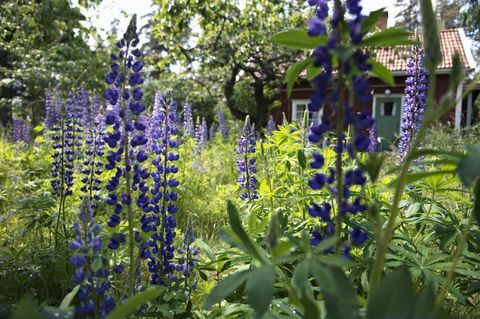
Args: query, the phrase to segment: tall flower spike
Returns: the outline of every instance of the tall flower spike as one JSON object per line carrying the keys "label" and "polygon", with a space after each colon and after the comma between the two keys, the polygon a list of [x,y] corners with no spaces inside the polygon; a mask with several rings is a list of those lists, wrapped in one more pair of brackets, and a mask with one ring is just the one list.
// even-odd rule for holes
{"label": "tall flower spike", "polygon": [[[139,40],[136,28],[136,16],[134,15],[122,39],[117,42],[118,54],[111,54],[112,62],[110,66],[110,70],[105,79],[106,83],[110,85],[103,95],[110,105],[107,109],[106,124],[110,126],[104,140],[109,146],[106,169],[114,171],[113,177],[109,181],[106,186],[109,193],[107,203],[114,208],[108,224],[111,227],[116,227],[123,219],[128,221],[128,243],[129,269],[127,297],[132,295],[135,288],[136,251],[133,210],[132,203],[136,202],[139,207],[144,209],[148,187],[146,182],[150,176],[147,168],[143,168],[148,157],[148,153],[144,149],[149,140],[145,135],[146,126],[141,115],[146,109],[142,102],[143,93],[140,86],[144,81],[141,73],[143,66],[141,59],[142,54],[137,47]],[[117,249],[121,243],[126,243],[126,235],[122,233],[116,233],[110,238],[109,249]]]}
{"label": "tall flower spike", "polygon": [[186,102],[183,111],[183,136],[186,137],[194,137],[195,135],[194,125],[193,120],[192,109],[191,105],[187,100]]}
{"label": "tall flower spike", "polygon": [[28,145],[30,142],[30,129],[28,125],[21,119],[17,118],[14,118],[12,122],[12,141],[15,142],[23,142]]}
{"label": "tall flower spike", "polygon": [[374,153],[378,152],[379,147],[378,134],[377,128],[375,122],[371,127],[369,131],[369,136],[370,142],[368,150],[370,153]]}
{"label": "tall flower spike", "polygon": [[205,118],[202,118],[201,128],[200,137],[200,141],[201,149],[205,149],[206,147],[207,142],[208,138],[208,127]]}
{"label": "tall flower spike", "polygon": [[63,160],[63,176],[65,188],[65,195],[71,195],[72,193],[73,180],[75,157],[76,126],[76,118],[75,99],[73,94],[69,94],[65,103],[64,124],[64,129]]}
{"label": "tall flower spike", "polygon": [[202,149],[202,129],[201,125],[200,118],[198,115],[197,118],[195,128],[195,136],[194,154],[200,154],[200,153]]}
{"label": "tall flower spike", "polygon": [[269,120],[267,124],[267,129],[268,133],[270,136],[273,135],[273,131],[275,131],[277,126],[273,118],[274,117],[270,115]]}
{"label": "tall flower spike", "polygon": [[399,157],[402,162],[407,153],[419,128],[422,121],[426,102],[426,95],[428,83],[426,71],[423,65],[423,53],[420,47],[413,45],[410,57],[407,64],[408,68],[407,73],[408,76],[405,82],[407,85],[405,89],[405,97],[403,105],[402,120],[399,148]]}
{"label": "tall flower spike", "polygon": [[202,158],[199,156],[201,152],[203,149],[202,138],[203,140],[202,133],[202,125],[200,121],[200,117],[197,117],[196,125],[195,127],[194,146],[193,151],[194,155],[192,159],[192,167],[203,174],[205,171],[203,164]]}
{"label": "tall flower spike", "polygon": [[223,111],[219,111],[218,114],[219,129],[224,140],[228,140],[229,134],[226,120],[225,115]]}
{"label": "tall flower spike", "polygon": [[45,94],[45,115],[44,122],[45,130],[47,131],[52,129],[56,121],[56,117],[55,106],[53,99],[53,96],[51,92],[47,91]]}
{"label": "tall flower spike", "polygon": [[174,245],[176,221],[175,215],[178,209],[175,203],[179,197],[175,191],[180,182],[172,176],[178,172],[178,167],[174,164],[180,157],[174,150],[179,147],[176,110],[176,104],[169,93],[163,97],[161,110],[154,119],[155,134],[154,149],[155,154],[152,163],[156,168],[152,175],[154,184],[150,192],[153,196],[148,203],[143,195],[139,197],[139,201],[144,202],[143,210],[144,214],[141,218],[142,231],[149,235],[149,239],[140,245],[140,258],[148,260],[148,269],[151,283],[168,286],[171,282],[175,282],[178,278],[175,274],[174,253],[175,249]]}
{"label": "tall flower spike", "polygon": [[194,279],[195,273],[195,266],[198,262],[198,255],[199,251],[195,244],[196,239],[193,232],[192,222],[188,221],[186,230],[184,236],[182,247],[177,249],[179,256],[178,260],[178,264],[175,269],[181,273],[181,277],[185,283],[185,293],[190,299],[191,291],[196,289],[197,285],[197,281]]}
{"label": "tall flower spike", "polygon": [[100,175],[102,174],[104,163],[103,164],[104,148],[104,136],[105,124],[104,117],[101,111],[101,102],[98,96],[94,96],[90,105],[85,105],[84,114],[84,129],[85,155],[82,164],[82,170],[81,172],[83,176],[82,181],[83,185],[81,189],[88,197],[92,205],[93,209],[95,209],[100,198],[98,194],[100,190],[101,182]]}
{"label": "tall flower spike", "polygon": [[236,161],[237,162],[238,172],[240,175],[238,179],[240,195],[240,199],[250,201],[258,198],[258,194],[255,185],[257,181],[255,174],[256,174],[255,158],[252,154],[256,152],[256,143],[254,126],[250,124],[249,116],[247,116],[245,122],[241,135],[238,141],[238,145],[236,151],[238,157]]}
{"label": "tall flower spike", "polygon": [[215,130],[214,123],[212,123],[209,130],[209,140],[210,142],[214,142],[215,138]]}
{"label": "tall flower spike", "polygon": [[70,244],[70,249],[75,253],[70,259],[70,263],[74,265],[76,269],[73,278],[73,283],[80,286],[78,293],[79,304],[76,307],[76,317],[81,318],[91,318],[96,317],[105,318],[112,311],[115,306],[114,300],[110,293],[111,285],[109,281],[109,272],[107,268],[107,259],[102,256],[102,241],[100,235],[100,227],[94,220],[92,206],[88,199],[84,199],[80,206],[80,211],[77,216],[78,220],[74,222],[74,228],[75,237]]}
{"label": "tall flower spike", "polygon": [[[339,29],[340,22],[346,18],[341,13],[344,9],[341,2],[335,1],[327,43],[319,46],[313,51],[314,65],[324,70],[313,79],[314,90],[308,107],[309,111],[317,112],[323,107],[326,97],[328,87],[332,86],[331,102],[336,120],[336,142],[333,148],[336,153],[335,169],[328,167],[328,173],[316,173],[309,182],[310,187],[316,190],[326,188],[335,199],[337,208],[333,210],[330,202],[319,204],[313,202],[308,211],[311,217],[318,218],[323,222],[323,234],[317,230],[312,231],[312,244],[316,244],[338,231],[345,233],[345,229],[341,219],[348,213],[355,214],[366,211],[367,207],[363,203],[362,197],[352,195],[351,186],[362,186],[366,181],[363,169],[357,168],[346,170],[342,167],[342,154],[346,149],[350,155],[354,157],[356,152],[366,152],[370,144],[368,131],[374,123],[369,110],[358,113],[354,112],[352,105],[344,101],[340,104],[340,97],[344,95],[343,87],[339,86],[345,81],[332,81],[333,59],[335,49],[341,42],[343,34]],[[361,103],[371,103],[370,89],[365,72],[372,68],[368,61],[368,53],[356,48],[350,59],[338,61],[338,74],[352,83],[355,99]],[[348,28],[350,43],[359,44],[363,38],[361,24],[363,19],[362,10],[359,0],[348,0],[345,5],[349,15]],[[321,34],[326,34],[327,29],[325,23],[328,12],[328,0],[308,0],[309,5],[316,7],[316,15],[309,23],[309,36],[315,36]],[[325,133],[331,129],[330,119],[324,115],[319,124],[312,127],[309,139],[313,144],[325,140]],[[314,152],[311,167],[315,169],[321,169],[324,164],[323,155]],[[347,142],[345,133],[341,128],[350,125],[353,130],[353,138]],[[344,246],[344,255],[348,255],[350,251],[350,246]],[[360,71],[353,75],[352,69]],[[339,245],[335,248],[339,253]],[[331,215],[336,212],[335,216]]]}
{"label": "tall flower spike", "polygon": [[66,156],[65,151],[65,138],[64,115],[61,96],[57,93],[55,101],[55,110],[58,117],[58,120],[53,123],[52,130],[52,140],[53,142],[52,147],[54,151],[52,158],[52,165],[51,174],[52,178],[51,182],[52,190],[53,195],[58,196],[62,196],[64,189],[64,171],[65,169],[64,164]]}

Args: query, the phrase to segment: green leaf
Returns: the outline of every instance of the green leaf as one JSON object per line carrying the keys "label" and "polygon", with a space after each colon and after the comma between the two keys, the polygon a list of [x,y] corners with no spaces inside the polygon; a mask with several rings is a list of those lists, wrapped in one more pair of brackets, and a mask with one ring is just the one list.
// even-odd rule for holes
{"label": "green leaf", "polygon": [[282,31],[272,36],[271,40],[277,44],[286,46],[294,48],[309,49],[314,49],[319,46],[327,44],[327,37],[319,35],[320,36],[310,37],[306,30],[300,29],[292,29],[290,30]]}
{"label": "green leaf", "polygon": [[370,57],[369,62],[372,66],[371,72],[379,78],[385,83],[389,85],[394,86],[394,78],[389,70],[381,63]]}
{"label": "green leaf", "polygon": [[17,305],[17,308],[11,317],[11,319],[43,319],[38,310],[37,305],[35,301],[31,296],[27,295],[27,296],[21,298]]}
{"label": "green leaf", "polygon": [[92,270],[95,272],[97,272],[100,268],[101,270],[102,264],[102,259],[101,257],[97,257],[93,262],[91,266]]}
{"label": "green leaf", "polygon": [[323,68],[322,67],[318,67],[313,64],[308,66],[307,65],[306,71],[307,69],[307,78],[310,82],[313,79],[322,72]]}
{"label": "green leaf", "polygon": [[118,319],[125,318],[132,314],[142,305],[159,297],[165,293],[166,289],[163,287],[157,287],[148,289],[129,298],[122,304],[118,305],[107,317],[107,319]]}
{"label": "green leaf", "polygon": [[459,159],[464,156],[464,152],[452,151],[441,150],[431,149],[419,149],[415,150],[412,150],[411,154],[410,155],[410,160],[413,160],[419,157],[421,157],[429,155],[437,156],[441,155],[448,156]]}
{"label": "green leaf", "polygon": [[314,57],[310,57],[306,59],[298,62],[289,67],[289,68],[286,72],[285,79],[284,81],[287,85],[287,93],[290,98],[292,91],[293,87],[301,72],[306,69],[309,65],[313,65]]}
{"label": "green leaf", "polygon": [[304,169],[306,168],[306,157],[304,151],[301,149],[299,149],[297,153],[297,157],[299,164],[303,170]]}
{"label": "green leaf", "polygon": [[381,47],[388,46],[405,45],[409,45],[415,43],[415,42],[409,39],[409,32],[403,28],[399,27],[393,27],[391,28],[383,29],[365,38],[360,45],[368,47]]}
{"label": "green leaf", "polygon": [[415,300],[415,292],[413,287],[408,269],[406,267],[402,267],[386,275],[377,287],[370,293],[367,305],[367,319],[410,319],[410,318]]}
{"label": "green leaf", "polygon": [[474,196],[475,196],[474,200],[473,213],[475,216],[478,225],[479,224],[480,226],[480,178],[477,178],[474,189]]}
{"label": "green leaf", "polygon": [[367,155],[367,159],[364,161],[360,163],[360,166],[366,170],[369,176],[371,181],[374,182],[376,181],[379,175],[382,165],[386,158],[386,155],[382,153],[371,153]]}
{"label": "green leaf", "polygon": [[71,292],[66,295],[62,301],[59,307],[61,309],[66,309],[70,307],[71,303],[72,302],[80,287],[80,285],[78,285],[74,287]]}
{"label": "green leaf", "polygon": [[266,263],[268,262],[265,252],[255,243],[252,240],[245,231],[242,226],[239,216],[238,212],[233,204],[228,200],[227,207],[228,215],[229,219],[229,223],[234,233],[237,235],[244,245],[246,250],[255,258],[260,261]]}
{"label": "green leaf", "polygon": [[293,273],[292,280],[292,287],[297,293],[301,298],[306,295],[307,296],[314,297],[311,291],[311,287],[309,282],[309,278],[311,271],[311,265],[312,263],[310,258],[307,258],[298,263],[295,268]]}
{"label": "green leaf", "polygon": [[359,317],[359,310],[356,292],[352,284],[348,278],[340,268],[325,266],[319,263],[317,263],[312,270],[316,281],[322,289],[325,301],[325,306],[327,310],[327,314],[329,318],[342,319],[353,319]]}
{"label": "green leaf", "polygon": [[437,18],[433,8],[431,0],[420,0],[420,7],[422,24],[423,28],[424,60],[427,71],[431,71],[435,70],[437,65],[441,62],[442,57],[441,54],[439,37],[438,33]]}
{"label": "green leaf", "polygon": [[434,291],[432,285],[428,285],[418,294],[411,319],[436,319],[437,317],[432,310],[435,308],[435,296]]}
{"label": "green leaf", "polygon": [[361,29],[362,33],[366,34],[369,31],[375,26],[376,26],[381,17],[385,14],[385,8],[382,8],[375,11],[370,12],[370,13],[367,17],[362,20],[361,25]]}
{"label": "green leaf", "polygon": [[272,252],[272,254],[276,257],[280,257],[285,255],[288,254],[291,249],[292,249],[293,245],[290,241],[280,241],[275,247]]}
{"label": "green leaf", "polygon": [[[453,169],[446,169],[442,170],[437,170],[426,172],[412,173],[407,175],[405,182],[405,184],[410,184],[420,180],[422,180],[429,177],[438,176],[445,176],[455,174],[456,171]],[[387,186],[392,187],[396,187],[398,180],[395,180],[392,182]]]}
{"label": "green leaf", "polygon": [[271,300],[273,296],[275,279],[275,272],[274,268],[270,265],[265,265],[252,271],[248,279],[246,287],[247,301],[254,310],[258,318],[261,318],[264,313],[268,310]]}
{"label": "green leaf", "polygon": [[466,153],[460,160],[457,169],[458,174],[463,184],[467,186],[471,184],[476,178],[476,177],[480,175],[480,142],[479,144],[469,145],[466,146]]}
{"label": "green leaf", "polygon": [[211,308],[214,304],[218,303],[223,299],[227,297],[242,284],[246,280],[249,275],[251,271],[249,270],[237,272],[229,276],[221,281],[213,288],[211,292],[207,297],[205,301],[204,307],[207,309]]}

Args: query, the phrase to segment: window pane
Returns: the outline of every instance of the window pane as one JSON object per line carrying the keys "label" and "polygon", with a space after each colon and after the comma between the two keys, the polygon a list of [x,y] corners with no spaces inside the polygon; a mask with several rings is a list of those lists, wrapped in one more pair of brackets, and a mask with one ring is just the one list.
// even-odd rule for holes
{"label": "window pane", "polygon": [[386,116],[394,116],[394,107],[395,103],[393,102],[385,102],[383,105],[384,110],[383,115]]}

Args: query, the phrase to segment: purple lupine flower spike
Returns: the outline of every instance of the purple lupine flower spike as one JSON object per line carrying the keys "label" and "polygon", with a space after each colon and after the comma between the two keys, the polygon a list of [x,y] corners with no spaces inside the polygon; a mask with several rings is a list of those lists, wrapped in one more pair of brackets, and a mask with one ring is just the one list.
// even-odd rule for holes
{"label": "purple lupine flower spike", "polygon": [[183,136],[186,137],[194,137],[195,135],[194,125],[193,120],[192,109],[191,104],[187,101],[184,106],[183,113]]}
{"label": "purple lupine flower spike", "polygon": [[206,147],[207,142],[208,138],[208,127],[205,118],[203,118],[202,121],[200,131],[201,129],[200,136],[200,141],[201,149],[205,149]]}
{"label": "purple lupine flower spike", "polygon": [[45,130],[49,130],[52,129],[54,124],[56,120],[55,105],[53,99],[53,95],[51,92],[47,91],[45,94],[45,116],[44,120]]}
{"label": "purple lupine flower spike", "polygon": [[94,96],[92,99],[92,103],[84,111],[84,126],[85,156],[82,163],[82,168],[81,172],[83,176],[81,181],[83,185],[81,189],[87,196],[91,204],[93,209],[97,209],[97,204],[100,199],[99,194],[101,187],[101,182],[100,175],[102,174],[104,165],[103,161],[104,153],[104,147],[105,143],[103,139],[105,127],[104,117],[101,113],[101,102],[99,96]]}
{"label": "purple lupine flower spike", "polygon": [[426,71],[423,65],[423,53],[420,47],[413,45],[411,55],[407,64],[408,68],[407,73],[408,76],[406,80],[405,97],[403,105],[402,120],[399,148],[399,157],[402,162],[409,149],[414,137],[418,130],[422,121],[425,107],[428,82]]}
{"label": "purple lupine flower spike", "polygon": [[[150,178],[149,166],[147,162],[149,153],[145,149],[148,139],[145,133],[147,126],[142,115],[146,108],[142,102],[143,94],[141,85],[145,82],[142,75],[143,65],[141,52],[137,47],[139,40],[136,28],[136,16],[134,16],[121,40],[117,42],[118,54],[111,54],[110,72],[106,76],[105,81],[109,86],[104,93],[103,96],[108,103],[105,120],[108,127],[104,140],[109,147],[106,159],[105,169],[112,171],[110,175],[112,176],[105,186],[108,191],[107,203],[112,207],[113,213],[109,216],[108,226],[115,229],[122,221],[128,221],[128,232],[129,264],[127,280],[127,293],[124,297],[132,296],[137,286],[138,273],[135,260],[136,250],[134,231],[133,204],[144,212],[151,210],[149,202],[150,191],[148,182]],[[108,247],[113,250],[118,249],[121,244],[126,244],[127,236],[122,232],[115,232],[111,235]]]}
{"label": "purple lupine flower spike", "polygon": [[226,120],[225,115],[223,111],[219,111],[218,113],[219,129],[224,140],[228,140],[229,134]]}
{"label": "purple lupine flower spike", "polygon": [[[347,102],[342,105],[338,105],[340,93],[338,82],[332,81],[333,61],[333,52],[339,44],[342,34],[339,29],[342,8],[335,6],[330,21],[330,33],[326,44],[318,46],[313,52],[314,65],[323,69],[321,73],[313,79],[314,91],[307,109],[312,112],[318,112],[323,107],[327,93],[327,88],[332,87],[331,98],[334,114],[338,114],[336,108],[342,107],[344,122],[335,124],[346,127],[350,125],[353,129],[353,136],[351,140],[347,140],[344,132],[337,134],[334,148],[338,159],[345,150],[354,158],[357,152],[366,152],[370,144],[370,138],[368,132],[374,123],[369,111],[355,112],[352,105]],[[333,168],[328,168],[328,172],[316,173],[309,182],[310,187],[316,190],[326,188],[333,197],[341,198],[341,202],[336,203],[339,207],[334,211],[328,201],[322,204],[313,203],[308,210],[311,217],[320,218],[323,223],[323,233],[317,230],[312,232],[312,244],[316,245],[321,241],[330,236],[334,235],[335,229],[333,222],[332,212],[336,211],[341,215],[365,212],[367,208],[362,198],[351,193],[350,188],[355,185],[363,185],[366,181],[363,169],[357,168],[342,170],[342,174],[338,174]],[[356,100],[366,104],[371,103],[370,89],[365,72],[372,68],[368,61],[368,53],[360,49],[356,49],[350,59],[342,62],[342,73],[351,77]],[[362,24],[363,16],[359,0],[348,0],[346,4],[346,10],[349,15],[348,28],[350,41],[354,44],[360,43],[363,39]],[[309,0],[308,4],[316,7],[316,15],[309,23],[309,35],[314,36],[327,33],[325,24],[328,13],[328,0]],[[327,142],[325,134],[331,129],[330,118],[323,114],[320,122],[312,127],[309,139],[311,143]],[[322,169],[324,165],[323,155],[315,152],[310,166],[315,169]],[[363,242],[363,236],[353,236],[351,241],[353,245]],[[351,248],[348,246],[344,246],[344,255],[348,256]],[[338,179],[341,179],[343,189],[336,189]],[[354,75],[350,75],[354,68],[361,71]],[[340,191],[343,196],[337,197]]]}
{"label": "purple lupine flower spike", "polygon": [[109,280],[110,271],[107,268],[107,261],[102,255],[102,248],[103,244],[100,234],[101,227],[94,221],[92,206],[88,199],[84,199],[80,206],[80,211],[73,226],[75,237],[70,244],[70,248],[75,254],[68,260],[76,267],[73,277],[73,283],[80,286],[77,296],[79,301],[76,307],[76,317],[81,318],[91,318],[95,317],[104,318],[112,311],[115,306],[115,301],[110,293],[111,289],[111,284]]}
{"label": "purple lupine flower spike", "polygon": [[275,131],[277,126],[273,118],[273,116],[271,116],[270,115],[269,120],[267,124],[267,129],[268,133],[270,136],[273,135],[273,131]]}
{"label": "purple lupine flower spike", "polygon": [[15,118],[14,118],[12,122],[12,140],[13,142],[17,142],[21,140],[22,134],[23,122],[21,119]]}
{"label": "purple lupine flower spike", "polygon": [[215,130],[214,123],[212,123],[209,130],[209,140],[210,142],[214,142],[215,138]]}
{"label": "purple lupine flower spike", "polygon": [[252,156],[256,151],[256,143],[254,126],[250,124],[249,116],[247,116],[245,122],[241,135],[238,141],[236,152],[238,156],[237,161],[238,172],[240,175],[238,179],[240,195],[240,199],[250,201],[258,198],[258,195],[255,184],[257,183],[255,162],[256,158]]}
{"label": "purple lupine flower spike", "polygon": [[154,155],[152,160],[155,170],[151,174],[154,184],[150,192],[152,196],[150,202],[143,194],[138,198],[143,204],[143,215],[140,220],[142,231],[150,235],[148,240],[140,243],[140,258],[149,260],[150,282],[154,284],[165,285],[178,279],[175,274],[174,253],[175,249],[174,245],[176,221],[175,215],[178,209],[175,203],[178,198],[176,188],[179,184],[178,180],[173,177],[178,172],[178,168],[174,163],[180,158],[175,149],[179,147],[176,110],[176,104],[169,92],[162,97],[162,106],[153,121],[154,133],[155,137],[153,147]]}
{"label": "purple lupine flower spike", "polygon": [[186,230],[184,236],[182,247],[177,249],[178,254],[180,255],[178,259],[177,271],[181,272],[181,276],[185,281],[186,291],[185,289],[185,294],[190,295],[190,290],[196,290],[197,282],[194,278],[195,274],[195,266],[198,262],[198,258],[199,250],[196,246],[195,243],[196,238],[195,238],[192,225],[190,221],[188,221]]}
{"label": "purple lupine flower spike", "polygon": [[378,152],[379,144],[378,137],[378,133],[377,128],[375,123],[374,123],[369,130],[369,136],[370,142],[368,150],[370,153],[374,153]]}
{"label": "purple lupine flower spike", "polygon": [[197,118],[195,128],[195,137],[194,135],[195,141],[194,150],[194,154],[200,154],[201,150],[202,150],[202,146],[201,142],[202,138],[201,134],[201,125],[200,118],[198,115]]}

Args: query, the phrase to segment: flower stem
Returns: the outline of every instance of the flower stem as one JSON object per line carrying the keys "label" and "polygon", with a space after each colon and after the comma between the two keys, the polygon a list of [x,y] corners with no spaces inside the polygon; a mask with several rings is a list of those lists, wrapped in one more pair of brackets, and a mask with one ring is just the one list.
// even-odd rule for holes
{"label": "flower stem", "polygon": [[[394,231],[397,217],[398,216],[400,200],[404,190],[407,176],[412,159],[413,151],[418,149],[422,140],[425,135],[427,128],[431,123],[433,121],[424,119],[412,144],[411,148],[409,148],[399,176],[395,191],[392,205],[389,211],[388,221],[385,231],[376,237],[380,239],[377,242],[377,255],[374,263],[372,275],[370,282],[370,289],[374,289],[380,281],[383,271],[387,250]],[[436,77],[432,76],[430,79],[430,84],[428,89],[427,102],[427,108],[434,108],[433,101],[436,83]],[[428,74],[435,74],[433,70],[429,70]]]}

